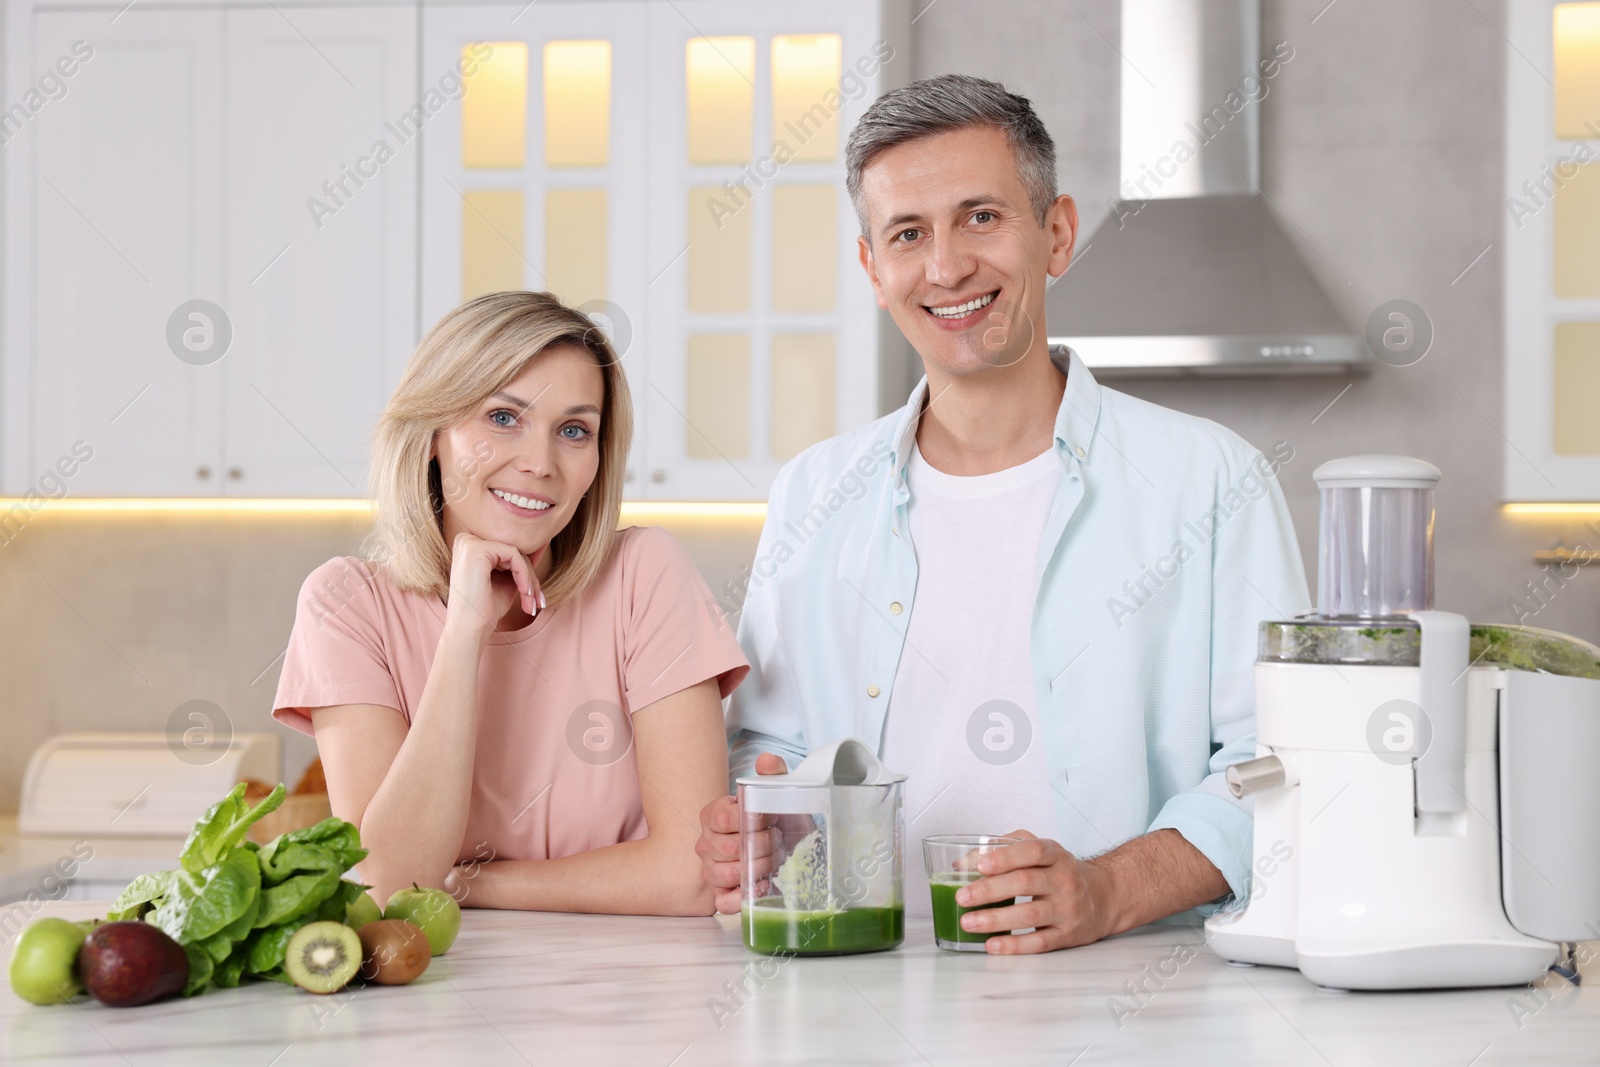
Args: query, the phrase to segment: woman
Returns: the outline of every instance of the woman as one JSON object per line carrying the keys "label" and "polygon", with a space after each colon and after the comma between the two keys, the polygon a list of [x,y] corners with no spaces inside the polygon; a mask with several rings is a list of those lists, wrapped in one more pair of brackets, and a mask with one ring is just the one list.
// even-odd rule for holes
{"label": "woman", "polygon": [[687,553],[665,530],[617,527],[632,421],[626,378],[612,347],[590,320],[545,293],[505,292],[480,297],[447,314],[420,343],[377,426],[371,476],[377,519],[366,559],[336,558],[318,568],[304,583],[275,701],[277,720],[316,737],[334,813],[358,826],[369,855],[359,869],[377,901],[412,883],[446,887],[464,906],[615,913],[711,914],[713,903],[694,852],[695,812],[726,790],[727,758],[720,702],[749,672],[744,656]]}

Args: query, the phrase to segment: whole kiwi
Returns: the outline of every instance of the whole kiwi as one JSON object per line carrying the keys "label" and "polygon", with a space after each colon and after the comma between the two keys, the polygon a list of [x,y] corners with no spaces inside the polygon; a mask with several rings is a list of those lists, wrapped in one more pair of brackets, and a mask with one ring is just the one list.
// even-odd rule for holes
{"label": "whole kiwi", "polygon": [[284,962],[285,973],[297,986],[317,994],[331,994],[344,987],[355,975],[361,963],[362,947],[356,931],[342,923],[333,921],[319,921],[307,924],[293,935],[287,945]]}
{"label": "whole kiwi", "polygon": [[419,927],[405,920],[377,920],[363,925],[358,932],[363,955],[359,976],[365,981],[385,985],[404,985],[414,980],[426,970],[431,960],[431,953],[425,934]]}

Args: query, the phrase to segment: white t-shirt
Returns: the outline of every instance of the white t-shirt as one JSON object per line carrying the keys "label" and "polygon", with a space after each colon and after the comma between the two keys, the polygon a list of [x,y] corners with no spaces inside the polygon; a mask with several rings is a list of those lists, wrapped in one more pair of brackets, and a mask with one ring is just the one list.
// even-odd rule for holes
{"label": "white t-shirt", "polygon": [[1038,550],[1062,469],[1052,450],[1015,467],[980,476],[954,476],[932,468],[915,448],[908,460],[909,532],[919,566],[915,598],[888,710],[881,758],[891,770],[909,775],[904,794],[906,837],[906,904],[911,915],[930,913],[921,841],[934,834],[1002,834],[1022,828],[1042,837],[1058,836],[1043,741],[1038,723],[1030,648],[1030,628],[1037,587],[1035,571]]}

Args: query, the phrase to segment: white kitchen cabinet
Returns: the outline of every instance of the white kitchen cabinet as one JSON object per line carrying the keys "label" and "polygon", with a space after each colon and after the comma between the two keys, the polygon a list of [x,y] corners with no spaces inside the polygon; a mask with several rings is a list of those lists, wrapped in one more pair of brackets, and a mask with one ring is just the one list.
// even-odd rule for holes
{"label": "white kitchen cabinet", "polygon": [[423,129],[421,292],[424,330],[462,301],[487,292],[522,288],[555,292],[567,302],[596,312],[612,308],[603,321],[619,344],[634,401],[635,423],[630,490],[639,484],[648,384],[643,368],[649,343],[643,312],[647,282],[643,235],[652,178],[646,166],[646,2],[544,3],[517,3],[425,6],[423,16],[422,87],[449,95],[454,77],[465,68],[464,91],[429,119]]}
{"label": "white kitchen cabinet", "polygon": [[[4,491],[23,493],[80,439],[94,451],[67,482],[73,495],[347,497],[364,492],[365,439],[416,339],[416,147],[400,145],[381,167],[372,158],[379,140],[397,141],[384,125],[415,103],[417,9],[411,5],[141,8],[31,9],[15,3],[8,10],[8,98],[15,100],[79,40],[92,52],[65,81],[67,92],[32,115],[6,144],[7,281]],[[169,317],[196,298],[221,307],[223,313],[187,326],[232,337],[220,359],[204,347],[181,360],[169,343]]]}
{"label": "white kitchen cabinet", "polygon": [[[111,26],[113,10],[39,11],[9,8],[7,99],[23,103],[53,69],[66,91],[24,119],[13,111],[5,128],[6,286],[5,492],[18,494],[36,487],[50,496],[49,470],[81,440],[93,454],[66,482],[77,495],[141,494],[182,495],[194,492],[195,469],[218,464],[220,369],[183,364],[166,346],[166,318],[184,300],[222,298],[222,11],[129,10]],[[79,59],[69,78],[54,65],[65,56]]]}
{"label": "white kitchen cabinet", "polygon": [[854,215],[844,191],[843,138],[874,97],[909,77],[909,14],[905,3],[822,0],[802,6],[767,0],[638,0],[634,2],[442,5],[424,7],[424,86],[448,75],[476,42],[489,50],[460,103],[431,120],[424,135],[422,307],[425,326],[466,297],[505,288],[545,288],[623,321],[630,340],[624,357],[634,401],[636,432],[627,485],[630,498],[661,500],[764,500],[779,465],[809,443],[865,423],[903,400],[903,374],[881,372],[879,314],[856,260]]}
{"label": "white kitchen cabinet", "polygon": [[1551,0],[1519,0],[1508,8],[1505,200],[1505,410],[1506,414],[1505,497],[1508,501],[1589,502],[1600,500],[1600,421],[1593,416],[1600,392],[1600,3],[1556,3]]}
{"label": "white kitchen cabinet", "polygon": [[223,488],[226,495],[350,497],[364,494],[367,439],[416,341],[418,145],[394,132],[418,97],[416,85],[417,11],[411,6],[339,7],[315,5],[289,9],[244,8],[227,12],[228,110],[225,306],[233,322],[234,344],[220,364],[224,379]]}
{"label": "white kitchen cabinet", "polygon": [[[637,427],[628,488],[633,499],[762,500],[779,465],[811,442],[861,424],[902,401],[904,374],[883,364],[885,323],[856,264],[854,215],[844,191],[843,138],[874,97],[909,77],[909,6],[902,0],[618,0],[614,2],[366,4],[287,0],[274,5],[70,6],[8,2],[7,99],[20,100],[78,40],[93,53],[6,140],[5,414],[0,492],[24,493],[80,440],[94,451],[67,483],[73,495],[359,496],[365,489],[365,440],[420,333],[464,298],[501,288],[545,288],[601,316],[624,346]],[[170,331],[203,340],[232,331],[225,355],[174,353]],[[212,317],[169,322],[196,299],[221,307]]]}
{"label": "white kitchen cabinet", "polygon": [[844,146],[849,130],[880,93],[909,79],[909,14],[901,3],[743,3],[732,0],[680,0],[650,7],[650,80],[655,87],[650,124],[651,206],[646,257],[652,275],[647,299],[649,389],[637,401],[647,410],[648,495],[678,499],[764,500],[779,466],[811,443],[864,424],[905,400],[898,375],[880,375],[880,320],[873,293],[858,263],[856,217],[845,190]]}

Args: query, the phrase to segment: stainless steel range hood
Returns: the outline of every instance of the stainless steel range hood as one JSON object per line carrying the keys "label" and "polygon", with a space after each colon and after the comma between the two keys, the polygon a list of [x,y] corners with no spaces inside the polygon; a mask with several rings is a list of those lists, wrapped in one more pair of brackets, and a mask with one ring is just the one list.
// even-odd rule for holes
{"label": "stainless steel range hood", "polygon": [[1070,344],[1097,374],[1274,374],[1289,371],[1347,372],[1371,362],[1363,343],[1349,328],[1274,208],[1259,192],[1259,107],[1293,54],[1285,48],[1260,50],[1258,0],[1122,0],[1121,195],[1108,219],[1079,247],[1071,269],[1053,283],[1046,299],[1050,344]]}

